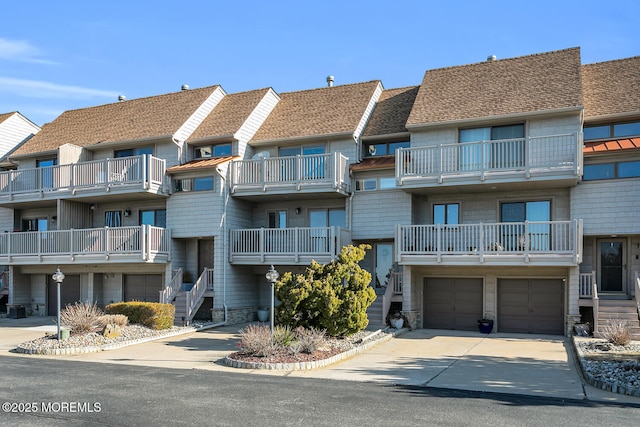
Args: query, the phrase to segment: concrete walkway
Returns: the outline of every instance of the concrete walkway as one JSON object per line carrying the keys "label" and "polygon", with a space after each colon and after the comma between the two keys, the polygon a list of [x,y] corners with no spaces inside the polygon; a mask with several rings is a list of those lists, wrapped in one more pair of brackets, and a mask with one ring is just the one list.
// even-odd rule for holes
{"label": "concrete walkway", "polygon": [[363,353],[324,368],[302,371],[281,371],[236,369],[221,365],[220,360],[237,348],[238,332],[244,325],[228,326],[166,338],[109,351],[71,356],[46,356],[20,355],[9,351],[22,342],[43,336],[46,331],[55,333],[55,325],[51,325],[51,318],[29,318],[25,319],[0,319],[0,356],[66,359],[76,361],[124,364],[181,369],[198,369],[264,375],[272,375],[424,386],[490,392],[494,392],[563,398],[640,404],[640,399],[599,390],[585,384],[578,370],[569,339],[557,336],[506,334],[500,333],[485,335],[476,332],[429,330],[409,331],[391,340],[383,342]]}

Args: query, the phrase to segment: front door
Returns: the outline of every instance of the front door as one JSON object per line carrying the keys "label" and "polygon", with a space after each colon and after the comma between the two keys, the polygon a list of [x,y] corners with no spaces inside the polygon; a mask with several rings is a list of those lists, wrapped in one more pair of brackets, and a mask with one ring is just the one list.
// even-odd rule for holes
{"label": "front door", "polygon": [[214,268],[214,239],[198,239],[198,268],[197,275],[199,276],[205,268]]}
{"label": "front door", "polygon": [[598,240],[598,279],[599,287],[601,292],[624,292],[626,288],[625,278],[624,241],[619,239]]}

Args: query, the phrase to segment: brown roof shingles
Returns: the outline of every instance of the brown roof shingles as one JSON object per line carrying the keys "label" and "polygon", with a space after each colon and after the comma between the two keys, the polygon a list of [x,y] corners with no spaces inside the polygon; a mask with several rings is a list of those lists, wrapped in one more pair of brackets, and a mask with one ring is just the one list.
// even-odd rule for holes
{"label": "brown roof shingles", "polygon": [[408,132],[405,126],[420,86],[412,86],[410,87],[384,90],[381,95],[363,134],[363,137],[371,136],[395,134]]}
{"label": "brown roof shingles", "polygon": [[15,152],[14,156],[54,150],[60,146],[67,143],[83,146],[106,142],[125,141],[173,135],[214,91],[218,86],[202,88],[119,102],[93,107],[66,111],[53,121],[45,126],[42,130]]}
{"label": "brown roof shingles", "polygon": [[9,112],[11,113],[6,113],[0,114],[0,123],[1,123],[10,117],[14,114],[16,113],[14,112]]}
{"label": "brown roof shingles", "polygon": [[355,132],[380,82],[372,81],[280,94],[280,100],[252,140],[256,142],[310,137]]}
{"label": "brown roof shingles", "polygon": [[406,126],[413,126],[523,113],[582,107],[581,68],[579,47],[563,50],[513,58],[426,71],[412,111]]}
{"label": "brown roof shingles", "polygon": [[216,107],[198,127],[188,139],[193,140],[210,137],[219,137],[235,134],[240,128],[270,89],[266,88],[256,90],[226,95]]}
{"label": "brown roof shingles", "polygon": [[638,94],[640,90],[640,56],[630,58],[584,65],[582,71],[582,76],[585,110],[585,118],[628,113],[640,113],[640,98]]}

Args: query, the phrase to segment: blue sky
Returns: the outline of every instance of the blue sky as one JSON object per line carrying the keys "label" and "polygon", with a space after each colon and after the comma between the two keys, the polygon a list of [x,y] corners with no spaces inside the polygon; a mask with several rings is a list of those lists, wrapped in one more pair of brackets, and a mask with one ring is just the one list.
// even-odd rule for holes
{"label": "blue sky", "polygon": [[639,2],[635,0],[609,1],[540,0],[533,2],[501,1],[389,1],[309,0],[287,1],[199,1],[193,0],[171,1],[92,1],[42,0],[3,3],[0,19],[0,113],[18,110],[39,125],[51,121],[63,111],[114,102],[120,93],[130,99],[177,91],[183,83],[194,88],[219,84],[229,93],[271,87],[278,92],[302,90],[325,86],[326,75],[335,75],[335,85],[380,79],[386,89],[419,84],[426,70],[483,61],[493,53],[500,59],[580,46],[583,63],[600,62],[640,55]]}

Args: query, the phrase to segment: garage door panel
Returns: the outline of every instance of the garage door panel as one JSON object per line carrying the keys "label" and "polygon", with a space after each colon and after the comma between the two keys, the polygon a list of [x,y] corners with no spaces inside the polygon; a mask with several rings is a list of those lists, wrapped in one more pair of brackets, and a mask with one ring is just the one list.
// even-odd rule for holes
{"label": "garage door panel", "polygon": [[564,290],[563,281],[556,279],[499,279],[498,284],[498,315],[499,331],[504,332],[550,334],[564,334]]}
{"label": "garage door panel", "polygon": [[477,320],[482,317],[482,279],[429,278],[425,279],[423,308],[424,312],[424,324],[426,328],[443,329],[477,330]]}

